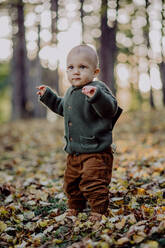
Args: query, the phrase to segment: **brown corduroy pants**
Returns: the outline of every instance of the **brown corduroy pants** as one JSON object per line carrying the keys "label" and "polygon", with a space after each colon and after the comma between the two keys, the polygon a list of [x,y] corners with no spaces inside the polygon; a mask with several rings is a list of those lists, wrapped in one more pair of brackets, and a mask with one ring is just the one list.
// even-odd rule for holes
{"label": "brown corduroy pants", "polygon": [[86,203],[88,200],[92,212],[96,212],[104,215],[108,207],[109,201],[108,193],[109,194],[108,186],[111,180],[113,160],[113,155],[110,147],[109,149],[103,152],[97,153],[87,154],[71,155],[69,154],[67,158],[67,166],[65,171],[64,180],[64,190],[68,198],[68,207],[72,209],[82,210],[86,207]]}

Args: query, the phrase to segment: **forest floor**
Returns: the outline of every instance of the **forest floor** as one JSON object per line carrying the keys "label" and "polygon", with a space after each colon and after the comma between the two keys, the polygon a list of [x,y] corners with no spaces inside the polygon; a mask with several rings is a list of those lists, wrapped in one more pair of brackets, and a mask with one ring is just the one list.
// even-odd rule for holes
{"label": "forest floor", "polygon": [[124,113],[116,125],[114,131],[114,141],[117,146],[117,151],[115,155],[112,180],[109,188],[110,192],[110,204],[108,217],[103,216],[101,222],[91,223],[88,219],[89,209],[75,217],[66,218],[64,213],[66,209],[66,198],[63,192],[63,177],[66,159],[66,155],[63,149],[64,144],[63,139],[63,122],[62,118],[57,118],[56,122],[51,122],[44,120],[39,120],[17,121],[0,125],[0,247],[4,248],[9,247],[21,248],[28,247],[43,247],[48,248],[59,247],[118,248],[118,247],[153,248],[165,247],[165,123],[164,119],[165,115],[165,110],[159,111]]}

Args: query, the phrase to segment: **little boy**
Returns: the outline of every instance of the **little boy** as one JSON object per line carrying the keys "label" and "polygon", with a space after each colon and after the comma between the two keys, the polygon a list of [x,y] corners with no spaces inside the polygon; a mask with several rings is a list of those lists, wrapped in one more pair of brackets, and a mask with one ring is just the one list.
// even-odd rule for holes
{"label": "little boy", "polygon": [[104,83],[99,81],[94,81],[94,79],[99,73],[97,53],[89,45],[80,45],[73,48],[69,53],[67,57],[67,76],[71,86],[67,91],[64,97],[60,97],[49,88],[46,86],[39,86],[37,94],[40,95],[40,100],[54,112],[64,117],[65,125],[65,135],[66,143],[65,150],[68,154],[67,159],[67,165],[64,177],[64,189],[67,196],[69,209],[67,211],[67,215],[76,215],[86,207],[87,200],[91,208],[90,220],[93,221],[101,219],[102,215],[106,214],[109,202],[108,193],[108,186],[111,179],[113,159],[113,154],[111,149],[112,139],[112,130],[115,123],[119,117],[122,111],[120,107],[118,107],[116,99]]}

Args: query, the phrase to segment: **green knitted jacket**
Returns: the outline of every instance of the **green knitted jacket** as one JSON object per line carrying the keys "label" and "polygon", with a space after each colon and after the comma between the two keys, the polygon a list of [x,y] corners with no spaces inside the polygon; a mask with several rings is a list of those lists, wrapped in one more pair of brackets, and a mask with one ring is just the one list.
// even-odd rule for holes
{"label": "green knitted jacket", "polygon": [[121,107],[118,107],[116,99],[104,83],[99,81],[94,81],[88,84],[97,87],[96,93],[90,98],[82,93],[82,87],[77,87],[71,86],[67,91],[64,97],[60,97],[47,86],[46,91],[43,96],[40,97],[40,100],[54,112],[64,117],[65,125],[65,136],[66,142],[65,151],[70,154],[79,153],[91,153],[104,151],[106,149],[112,144],[112,130],[115,123],[119,117],[122,111]]}

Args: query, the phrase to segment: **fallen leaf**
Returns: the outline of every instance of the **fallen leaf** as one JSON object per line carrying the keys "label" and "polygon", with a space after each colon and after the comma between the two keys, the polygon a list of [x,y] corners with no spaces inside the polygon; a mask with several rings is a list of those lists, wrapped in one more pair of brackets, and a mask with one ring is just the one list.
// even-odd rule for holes
{"label": "fallen leaf", "polygon": [[133,236],[133,240],[135,243],[139,243],[144,240],[145,237],[141,235],[138,235],[134,234]]}
{"label": "fallen leaf", "polygon": [[89,248],[98,247],[111,247],[119,248],[129,246],[138,246],[141,248],[160,247],[156,244],[160,241],[160,246],[164,237],[165,226],[164,219],[165,209],[164,204],[164,168],[165,164],[164,151],[165,143],[164,136],[165,126],[164,122],[165,110],[151,112],[137,112],[126,113],[121,116],[121,125],[115,130],[117,150],[111,183],[109,187],[110,195],[110,206],[108,210],[108,216],[102,218],[101,222],[91,223],[88,219],[91,210],[87,209],[76,217],[65,217],[65,213],[67,200],[63,190],[63,177],[66,164],[66,155],[63,151],[63,144],[62,140],[63,132],[63,119],[57,118],[55,122],[50,122],[46,120],[33,120],[19,121],[1,124],[0,131],[0,200],[1,246],[6,247],[10,246],[15,248],[34,247],[48,247],[54,245],[54,247],[66,246],[75,247],[85,247]]}
{"label": "fallen leaf", "polygon": [[151,240],[148,241],[145,243],[147,247],[148,248],[158,248],[159,247],[159,243],[156,241],[149,241]]}
{"label": "fallen leaf", "polygon": [[3,232],[7,227],[7,225],[2,221],[0,221],[0,232]]}
{"label": "fallen leaf", "polygon": [[45,227],[48,225],[48,221],[46,220],[42,221],[41,220],[38,224],[40,225],[38,226]]}
{"label": "fallen leaf", "polygon": [[130,241],[129,240],[127,237],[123,237],[123,238],[118,239],[116,243],[118,245],[122,245]]}
{"label": "fallen leaf", "polygon": [[20,245],[16,245],[13,247],[18,248],[25,248],[27,244],[27,242],[23,241]]}
{"label": "fallen leaf", "polygon": [[125,225],[126,221],[125,218],[121,218],[123,219],[119,222],[115,224],[117,225],[115,225],[117,229],[121,230]]}
{"label": "fallen leaf", "polygon": [[56,217],[55,216],[55,221],[58,222],[63,221],[65,219],[66,215],[66,213],[65,213],[61,215],[60,215]]}
{"label": "fallen leaf", "polygon": [[61,239],[54,239],[54,243],[57,244],[59,244],[63,242]]}
{"label": "fallen leaf", "polygon": [[35,216],[34,212],[30,211],[25,211],[24,214],[25,219],[31,220],[29,219],[31,219]]}

